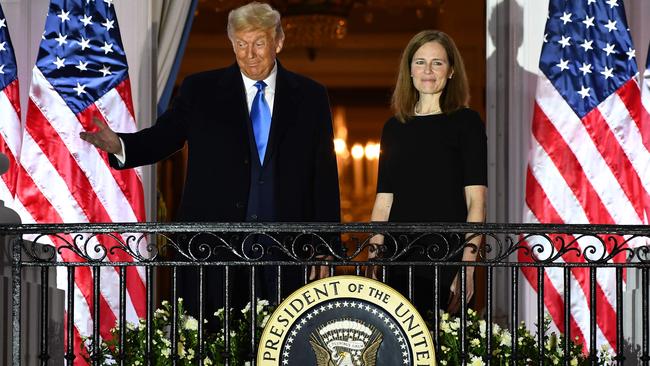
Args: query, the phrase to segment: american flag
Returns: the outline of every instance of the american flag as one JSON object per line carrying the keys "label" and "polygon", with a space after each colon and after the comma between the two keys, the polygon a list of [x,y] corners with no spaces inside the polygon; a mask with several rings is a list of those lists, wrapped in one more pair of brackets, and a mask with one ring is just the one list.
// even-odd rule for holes
{"label": "american flag", "polygon": [[[650,189],[650,132],[646,110],[642,107],[635,54],[627,24],[622,0],[583,0],[577,1],[551,0],[541,54],[532,128],[531,148],[526,180],[526,200],[524,221],[536,223],[605,224],[646,224]],[[615,273],[613,269],[598,269],[595,301],[598,314],[596,340],[598,345],[607,345],[616,350],[616,324]],[[572,338],[578,337],[588,350],[590,337],[589,319],[591,307],[588,269],[574,268],[571,272],[571,298],[570,329]],[[564,329],[563,273],[561,269],[547,269],[544,276],[545,305],[554,323],[560,330]],[[536,270],[523,270],[530,285],[537,291]],[[577,243],[583,250],[591,243],[602,248],[595,238],[581,238]],[[563,256],[562,261],[584,262],[584,256],[577,257],[574,253]],[[622,262],[625,258],[618,255],[613,261]],[[562,236],[566,243],[575,237]],[[520,252],[520,260],[526,260],[525,254]]]}
{"label": "american flag", "polygon": [[[650,45],[648,45],[648,53],[646,56],[645,67],[645,71],[643,74],[643,90],[641,93],[642,97],[641,98],[646,111],[650,111]],[[646,117],[650,117],[648,114]],[[647,123],[650,123],[648,120]]]}
{"label": "american flag", "polygon": [[21,141],[20,107],[19,92],[19,82],[17,76],[17,66],[13,49],[9,34],[6,18],[0,4],[0,152],[6,155],[9,161],[9,170],[0,178],[0,200],[4,201],[5,205],[12,206],[17,174],[17,170],[16,165],[20,151]]}
{"label": "american flag", "polygon": [[[126,57],[122,43],[113,0],[51,0],[36,64],[33,70],[20,160],[15,205],[24,223],[132,222],[145,220],[143,189],[140,174],[137,170],[116,171],[109,167],[107,155],[79,138],[80,131],[95,129],[92,119],[97,117],[116,131],[133,132],[136,128]],[[74,293],[74,312],[65,314],[74,317],[75,330],[74,349],[79,351],[81,338],[92,336],[94,306],[100,309],[100,336],[110,338],[110,329],[115,326],[119,315],[119,272],[114,267],[103,267],[100,273],[101,295],[98,304],[93,303],[92,274],[90,268],[76,267]],[[133,323],[145,315],[145,277],[140,268],[128,267],[127,280],[126,318]],[[118,250],[107,252],[107,261],[134,261],[129,255]],[[90,238],[90,246],[100,243],[110,247],[116,244],[105,237]],[[83,260],[67,250],[60,252],[63,261],[78,261]],[[50,237],[51,244],[58,246],[65,244],[60,238]],[[65,285],[66,271],[57,276]],[[77,356],[75,364],[83,364],[83,360]]]}

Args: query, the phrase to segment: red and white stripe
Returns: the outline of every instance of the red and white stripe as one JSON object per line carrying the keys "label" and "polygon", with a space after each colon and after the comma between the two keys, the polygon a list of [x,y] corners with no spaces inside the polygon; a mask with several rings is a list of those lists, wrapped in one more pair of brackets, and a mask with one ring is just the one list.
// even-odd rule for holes
{"label": "red and white stripe", "polygon": [[[642,85],[642,97],[641,99],[643,107],[640,111],[642,118],[644,118],[646,124],[650,124],[650,108],[650,64],[647,69],[644,71]],[[650,53],[650,46],[648,52]],[[650,54],[649,58],[650,60]]]}
{"label": "red and white stripe", "polygon": [[4,201],[5,206],[13,208],[13,199],[16,189],[17,165],[21,147],[21,140],[22,130],[20,118],[19,83],[18,79],[16,79],[0,91],[0,152],[5,154],[9,161],[9,167],[7,171],[0,176],[0,200]]}
{"label": "red and white stripe", "polygon": [[[526,202],[523,221],[533,223],[599,224],[646,224],[650,198],[650,126],[643,116],[648,114],[641,105],[640,90],[636,77],[630,80],[580,120],[545,75],[539,74],[532,127],[532,139],[526,181]],[[597,328],[596,340],[599,345],[605,344],[616,349],[616,301],[615,297],[616,281],[614,269],[598,269],[596,286]],[[587,350],[589,346],[591,300],[590,296],[589,269],[574,267],[571,271],[571,300],[570,329],[572,338],[578,337]],[[564,330],[564,278],[562,269],[550,268],[544,272],[545,307],[558,329]],[[598,248],[604,246],[595,238],[581,238],[565,235],[552,237],[564,239],[567,243],[577,240],[576,244],[583,254],[568,253],[561,260],[568,262],[585,262],[585,254],[594,259],[604,253],[587,254],[583,250],[591,244]],[[546,255],[560,246],[558,240],[551,243],[539,238],[528,238],[527,244],[543,243],[546,247]],[[535,268],[522,270],[530,285],[537,291],[537,274]],[[605,250],[611,251],[612,243],[604,239]],[[519,253],[519,260],[530,261],[526,254]],[[622,255],[614,258],[613,262],[622,262],[626,259]]]}
{"label": "red and white stripe", "polygon": [[[116,131],[133,132],[136,128],[128,79],[104,95],[94,104],[75,115],[37,67],[34,67],[28,105],[26,125],[24,129],[16,194],[16,208],[25,223],[43,223],[124,222],[145,221],[144,196],[140,173],[136,170],[117,171],[110,168],[106,154],[80,139],[79,132],[94,129],[92,118],[96,116]],[[77,267],[75,282],[75,309],[74,314],[75,333],[80,337],[91,337],[93,327],[93,311],[92,274],[89,268]],[[110,329],[114,327],[119,315],[119,268],[105,267],[100,272],[101,289],[100,300],[100,335],[105,338],[110,336]],[[126,316],[128,321],[135,322],[145,316],[145,279],[143,269],[135,267],[127,267],[127,282]],[[106,252],[106,260],[130,263],[134,258],[120,250]],[[108,248],[117,245],[115,241],[106,236],[90,237],[88,249],[99,243]],[[63,250],[59,259],[66,261],[83,261],[68,250]],[[58,277],[66,289],[67,272],[64,268]],[[60,239],[52,237],[50,244],[58,246],[64,244]],[[83,358],[77,357],[74,364],[83,364]],[[80,350],[78,337],[75,341],[75,350]]]}

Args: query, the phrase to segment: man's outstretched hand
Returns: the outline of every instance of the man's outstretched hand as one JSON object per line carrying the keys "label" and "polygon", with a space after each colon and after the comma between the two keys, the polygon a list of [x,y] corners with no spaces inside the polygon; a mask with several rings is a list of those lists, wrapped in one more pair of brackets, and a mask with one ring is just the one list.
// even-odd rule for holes
{"label": "man's outstretched hand", "polygon": [[112,154],[120,153],[121,149],[121,144],[118,135],[113,131],[107,125],[97,118],[93,118],[93,122],[98,128],[97,132],[88,132],[84,131],[80,132],[80,138],[102,150]]}

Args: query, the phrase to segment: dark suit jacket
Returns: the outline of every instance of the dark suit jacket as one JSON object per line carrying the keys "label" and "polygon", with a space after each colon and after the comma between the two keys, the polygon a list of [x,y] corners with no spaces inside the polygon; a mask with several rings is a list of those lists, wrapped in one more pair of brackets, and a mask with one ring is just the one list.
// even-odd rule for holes
{"label": "dark suit jacket", "polygon": [[[132,134],[119,134],[125,145],[126,161],[122,169],[155,163],[172,154],[188,144],[188,168],[178,221],[232,222],[245,222],[251,175],[251,156],[247,126],[250,122],[243,82],[237,63],[227,68],[195,74],[185,79],[173,104],[151,127]],[[314,81],[286,70],[278,63],[277,78],[271,129],[265,160],[274,158],[274,217],[281,222],[311,221],[316,222],[340,222],[340,206],[336,158],[334,153],[331,114],[326,89]],[[111,155],[111,166],[117,167],[117,160]]]}

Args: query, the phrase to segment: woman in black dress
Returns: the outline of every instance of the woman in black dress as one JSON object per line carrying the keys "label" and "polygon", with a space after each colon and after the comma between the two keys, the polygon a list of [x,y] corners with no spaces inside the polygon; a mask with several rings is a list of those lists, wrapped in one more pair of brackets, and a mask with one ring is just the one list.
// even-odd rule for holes
{"label": "woman in black dress", "polygon": [[[371,217],[371,221],[412,222],[485,222],[487,179],[487,145],[484,125],[478,113],[468,108],[469,88],[462,59],[452,39],[442,31],[426,30],[413,37],[403,52],[392,103],[395,116],[387,121],[382,132],[377,194]],[[399,235],[390,238],[393,249],[396,241],[400,250],[409,244],[429,248],[429,252],[413,249],[399,259],[406,261],[422,261],[428,258],[445,258],[449,261],[476,261],[477,251],[471,246],[461,247],[466,238],[450,235],[403,236]],[[423,315],[433,308],[434,268],[420,266],[413,269],[414,287],[414,303]],[[440,266],[440,306],[453,313],[458,311],[460,303],[460,278],[457,267]],[[406,294],[408,277],[407,270],[388,267],[387,272],[387,283]],[[474,292],[474,267],[467,267],[466,297],[469,301]],[[384,238],[378,235],[370,239],[372,244],[384,244]],[[482,239],[475,236],[468,242],[479,246]],[[374,257],[378,251],[371,251],[370,258]]]}

